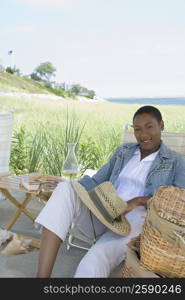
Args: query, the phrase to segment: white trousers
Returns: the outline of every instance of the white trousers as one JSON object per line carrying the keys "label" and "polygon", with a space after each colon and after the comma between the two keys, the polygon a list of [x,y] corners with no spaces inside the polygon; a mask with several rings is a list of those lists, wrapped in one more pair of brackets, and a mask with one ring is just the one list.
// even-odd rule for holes
{"label": "white trousers", "polygon": [[[125,237],[117,235],[117,234],[109,230],[93,215],[93,222],[96,235],[100,235],[98,240],[85,255],[78,266],[74,277],[87,278],[87,277],[94,278],[99,278],[108,277],[111,271],[124,260],[127,249],[127,244],[130,240],[132,238],[136,236],[141,232],[144,219],[141,215],[140,210],[128,213],[126,216],[131,225],[131,233]],[[58,236],[64,241],[68,233],[72,223],[75,223],[78,228],[87,236],[93,239],[95,237],[89,210],[80,200],[71,186],[70,182],[60,182],[57,186],[47,203],[38,216],[35,221],[56,234]],[[143,207],[141,211],[143,212]]]}

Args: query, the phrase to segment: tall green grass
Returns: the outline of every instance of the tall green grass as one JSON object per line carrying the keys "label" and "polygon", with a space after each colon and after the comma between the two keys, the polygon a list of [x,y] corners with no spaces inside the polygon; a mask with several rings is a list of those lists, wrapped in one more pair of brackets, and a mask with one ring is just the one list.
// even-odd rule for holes
{"label": "tall green grass", "polygon": [[[60,175],[62,165],[67,153],[67,142],[77,142],[76,152],[79,163],[81,167],[80,177],[87,168],[98,169],[103,165],[114,150],[120,143],[124,125],[128,123],[132,123],[132,117],[134,113],[141,105],[131,105],[111,103],[101,103],[81,102],[73,100],[62,100],[38,99],[37,97],[13,98],[0,96],[0,103],[1,111],[10,111],[13,106],[15,110],[14,117],[14,128],[10,166],[15,173],[34,172],[36,171],[56,175]],[[165,131],[181,132],[185,132],[185,106],[157,106],[162,113],[165,124]]]}

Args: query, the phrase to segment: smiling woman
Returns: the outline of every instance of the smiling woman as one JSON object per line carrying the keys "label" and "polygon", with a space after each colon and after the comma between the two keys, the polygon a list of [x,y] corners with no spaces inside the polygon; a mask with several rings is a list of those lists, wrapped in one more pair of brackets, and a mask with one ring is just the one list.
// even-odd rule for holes
{"label": "smiling woman", "polygon": [[[185,188],[185,161],[181,155],[171,150],[165,145],[161,139],[161,131],[164,127],[161,115],[159,110],[152,106],[145,106],[137,110],[134,115],[133,122],[134,130],[138,143],[127,143],[119,146],[108,161],[96,174],[91,177],[86,175],[76,183],[80,187],[78,190],[74,188],[74,182],[65,182],[59,183],[45,206],[35,221],[43,226],[43,230],[37,277],[50,277],[58,250],[60,246],[61,242],[65,240],[72,223],[77,227],[84,236],[91,240],[93,245],[78,266],[74,277],[108,277],[111,271],[123,260],[127,250],[127,243],[134,237],[141,233],[144,220],[143,215],[146,211],[147,201],[151,198],[161,185],[167,186],[172,185]],[[105,224],[100,217],[101,213],[100,207],[102,206],[101,198],[96,198],[96,210],[100,211],[96,215],[89,205],[81,200],[83,194],[93,195],[98,188],[103,194],[102,187],[108,181],[112,182],[112,189],[115,189],[114,193],[109,193],[109,203],[113,209],[119,206],[119,212],[113,220],[117,227],[123,224],[124,217],[130,225],[130,230],[115,231]],[[115,202],[115,192],[125,203],[124,208],[119,204]]]}
{"label": "smiling woman", "polygon": [[137,140],[140,145],[141,157],[141,159],[152,153],[157,151],[159,149],[160,145],[161,136],[161,132],[164,128],[164,124],[160,111],[154,107],[150,106],[145,106],[143,109],[143,107],[138,110],[134,115],[133,119],[133,123],[134,133]]}

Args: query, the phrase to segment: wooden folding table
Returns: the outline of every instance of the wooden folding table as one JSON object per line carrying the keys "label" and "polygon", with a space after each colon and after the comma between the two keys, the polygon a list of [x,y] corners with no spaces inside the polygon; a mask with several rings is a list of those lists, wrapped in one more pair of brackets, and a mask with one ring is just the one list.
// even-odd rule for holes
{"label": "wooden folding table", "polygon": [[[32,172],[31,174],[27,174],[16,176],[0,177],[0,192],[7,198],[18,208],[10,221],[6,226],[6,230],[10,230],[16,222],[20,215],[23,213],[33,221],[35,220],[35,217],[26,207],[32,198],[38,195],[40,191],[39,190],[33,191],[28,190],[24,188],[21,184],[22,180],[22,178],[26,179],[30,176],[35,175]],[[22,203],[18,201],[15,196],[11,196],[13,195],[8,191],[10,191],[12,190],[25,193],[25,198]]]}

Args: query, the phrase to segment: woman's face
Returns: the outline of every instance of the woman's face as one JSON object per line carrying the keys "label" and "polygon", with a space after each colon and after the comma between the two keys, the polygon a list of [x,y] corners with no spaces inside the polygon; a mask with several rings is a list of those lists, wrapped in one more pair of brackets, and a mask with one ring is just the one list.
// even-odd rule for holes
{"label": "woman's face", "polygon": [[140,149],[144,152],[149,154],[155,152],[159,147],[160,146],[161,132],[164,128],[164,124],[163,121],[158,121],[152,114],[148,113],[143,113],[136,116],[133,122],[134,133],[137,140],[140,145]]}

